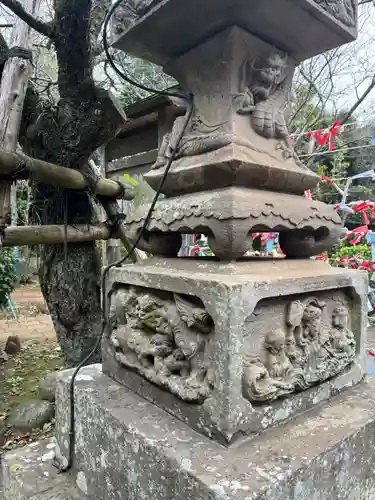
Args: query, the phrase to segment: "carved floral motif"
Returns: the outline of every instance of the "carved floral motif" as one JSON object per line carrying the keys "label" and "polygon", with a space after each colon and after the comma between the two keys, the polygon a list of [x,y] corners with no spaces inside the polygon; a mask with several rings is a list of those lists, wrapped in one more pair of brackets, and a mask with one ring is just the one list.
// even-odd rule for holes
{"label": "carved floral motif", "polygon": [[355,27],[356,23],[356,9],[355,4],[356,0],[314,0],[316,4],[317,4],[334,17],[345,25],[349,27]]}
{"label": "carved floral motif", "polygon": [[137,372],[151,382],[168,390],[183,400],[190,402],[202,402],[210,393],[212,386],[206,354],[206,346],[213,332],[213,320],[199,301],[168,292],[154,292],[141,289],[122,287],[112,293],[110,308],[110,341],[117,361],[126,368]]}
{"label": "carved floral motif", "polygon": [[326,304],[313,297],[305,301],[294,301],[288,305],[286,317],[286,328],[272,330],[266,334],[260,355],[255,357],[246,356],[244,360],[243,373],[243,392],[245,397],[254,403],[270,401],[297,391],[302,391],[337,375],[353,362],[355,355],[355,341],[353,333],[348,326],[348,311],[345,305],[339,303],[334,307],[330,316],[326,313]]}

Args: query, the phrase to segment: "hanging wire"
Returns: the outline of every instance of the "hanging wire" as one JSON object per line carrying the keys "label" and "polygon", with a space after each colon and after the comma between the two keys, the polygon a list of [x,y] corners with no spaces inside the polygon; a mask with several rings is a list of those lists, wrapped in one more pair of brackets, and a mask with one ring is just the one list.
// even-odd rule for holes
{"label": "hanging wire", "polygon": [[153,211],[161,193],[172,164],[174,160],[180,143],[193,114],[194,106],[193,95],[190,93],[187,94],[161,91],[147,87],[133,80],[123,73],[117,66],[109,52],[108,41],[108,29],[109,23],[113,14],[117,8],[124,0],[117,0],[113,5],[107,14],[103,27],[103,40],[104,50],[111,66],[119,76],[132,85],[149,92],[166,96],[182,98],[187,101],[188,105],[183,125],[177,139],[176,144],[167,163],[159,185],[149,209],[142,227],[129,251],[118,261],[108,265],[104,268],[101,279],[101,302],[103,306],[103,319],[101,332],[92,350],[80,363],[73,372],[69,386],[70,408],[70,412],[68,440],[68,457],[66,465],[59,463],[57,457],[54,458],[53,465],[62,473],[69,471],[73,465],[75,446],[75,410],[74,389],[76,377],[83,366],[85,366],[88,362],[99,349],[108,324],[108,315],[106,287],[106,279],[111,268],[121,266],[134,252],[142,238],[147,228],[152,216]]}
{"label": "hanging wire", "polygon": [[371,144],[367,145],[363,145],[359,146],[348,147],[332,150],[328,150],[320,152],[303,154],[304,155],[299,155],[299,158],[310,157],[323,155],[336,153],[339,152],[348,152],[353,150],[364,149],[375,147],[375,144]]}
{"label": "hanging wire", "polygon": [[116,10],[125,0],[117,0],[112,6],[109,10],[103,25],[103,45],[105,54],[108,61],[110,65],[117,75],[128,83],[139,88],[140,89],[151,93],[165,96],[170,97],[175,97],[179,98],[186,99],[186,94],[179,92],[173,92],[166,90],[158,90],[147,86],[141,83],[134,80],[127,75],[119,68],[111,54],[110,55],[108,36],[108,29],[110,21],[113,15]]}

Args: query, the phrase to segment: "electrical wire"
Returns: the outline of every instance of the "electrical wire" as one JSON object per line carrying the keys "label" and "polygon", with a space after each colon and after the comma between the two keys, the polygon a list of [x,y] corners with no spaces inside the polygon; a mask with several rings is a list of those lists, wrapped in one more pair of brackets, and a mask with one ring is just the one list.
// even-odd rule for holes
{"label": "electrical wire", "polygon": [[105,20],[103,26],[103,45],[105,54],[108,61],[115,73],[128,83],[139,88],[140,89],[151,93],[165,96],[170,97],[175,97],[179,98],[186,99],[186,95],[182,93],[178,92],[172,92],[165,90],[157,90],[142,84],[134,80],[128,76],[122,71],[118,67],[112,56],[109,51],[108,30],[109,24],[112,17],[115,11],[125,0],[117,0],[112,6],[108,12]]}
{"label": "electrical wire", "polygon": [[59,473],[64,473],[70,470],[73,464],[75,447],[75,404],[74,395],[75,381],[78,374],[82,367],[86,365],[100,347],[105,332],[108,324],[108,319],[107,300],[105,287],[107,275],[112,268],[121,266],[134,252],[146,231],[156,204],[158,200],[172,164],[174,160],[179,146],[193,113],[194,107],[193,95],[190,93],[186,94],[161,91],[147,87],[135,81],[130,78],[117,68],[116,64],[109,53],[107,32],[110,20],[115,10],[125,0],[117,0],[108,12],[103,27],[103,43],[105,52],[111,65],[118,75],[122,77],[127,82],[139,88],[156,94],[181,98],[187,101],[188,105],[183,125],[176,141],[176,145],[169,158],[162,177],[141,229],[138,234],[132,246],[125,256],[119,260],[106,266],[103,271],[101,279],[101,301],[103,308],[103,319],[101,332],[92,350],[79,364],[74,371],[69,384],[70,410],[68,441],[68,456],[66,465],[59,463],[58,457],[54,457],[53,464],[57,469]]}
{"label": "electrical wire", "polygon": [[177,151],[178,146],[183,136],[192,115],[194,102],[190,101],[183,126],[177,139],[176,148],[172,152],[165,169],[164,173],[149,209],[143,225],[136,239],[127,254],[119,260],[105,267],[102,274],[101,282],[103,313],[103,321],[101,333],[93,349],[80,363],[73,372],[69,387],[70,399],[71,404],[70,408],[68,458],[67,464],[63,465],[54,460],[54,465],[61,473],[70,470],[72,466],[74,457],[75,433],[75,414],[74,391],[75,381],[78,374],[82,367],[86,365],[99,348],[108,324],[107,297],[106,298],[105,284],[106,278],[110,270],[114,267],[119,267],[130,257],[137,247],[148,225],[166,179]]}

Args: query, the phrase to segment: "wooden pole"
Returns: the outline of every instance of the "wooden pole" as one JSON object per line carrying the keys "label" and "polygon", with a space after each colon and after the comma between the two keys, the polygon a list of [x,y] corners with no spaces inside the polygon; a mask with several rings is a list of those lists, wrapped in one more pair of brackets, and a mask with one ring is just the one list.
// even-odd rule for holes
{"label": "wooden pole", "polygon": [[37,159],[28,156],[20,153],[8,153],[0,150],[0,182],[5,181],[11,178],[16,179],[30,179],[37,182],[74,190],[83,190],[91,188],[96,195],[105,197],[114,198],[132,199],[134,196],[134,188],[121,185],[117,182],[109,179],[101,178],[91,186],[83,174],[76,170],[60,166]]}
{"label": "wooden pole", "polygon": [[[118,203],[116,199],[105,198],[101,198],[100,201],[105,211],[109,218],[118,219],[116,229],[116,236],[120,239],[124,246],[126,251],[129,252],[133,245],[128,239],[124,222],[120,217],[122,214],[119,207]],[[147,254],[143,251],[138,249],[135,249],[130,256],[130,260],[135,263],[145,260],[147,258]],[[89,160],[89,168],[94,172],[94,164],[93,160]],[[113,262],[108,262],[109,264]]]}
{"label": "wooden pole", "polygon": [[[32,65],[30,60],[17,56],[13,56],[8,58],[5,64],[2,77],[0,89],[0,150],[7,152],[11,152],[16,150],[24,102],[29,79],[32,71]],[[18,17],[16,17],[11,37],[10,48],[19,47],[25,49],[31,49],[32,31],[30,27]],[[11,182],[0,184],[0,225],[5,226],[10,210],[10,202]],[[19,0],[22,7],[32,15],[36,15],[40,7],[40,0]]]}
{"label": "wooden pole", "polygon": [[[106,149],[106,145],[105,145],[98,149],[99,159],[99,166],[101,174],[104,178],[106,177],[107,159]],[[108,241],[103,240],[101,250],[101,259],[102,269],[108,265]],[[106,213],[102,205],[101,208],[101,217],[105,220]]]}
{"label": "wooden pole", "polygon": [[[124,246],[126,251],[129,252],[132,247],[132,244],[129,240],[126,233],[126,229],[124,221],[120,219],[117,224],[116,231],[116,236],[120,239]],[[104,208],[109,216],[118,217],[120,212],[118,204],[116,200],[115,201],[102,199],[102,203]],[[131,254],[130,258],[134,263],[142,261],[147,259],[147,254],[143,250],[135,249]]]}
{"label": "wooden pole", "polygon": [[46,244],[61,244],[66,241],[69,243],[78,243],[101,240],[106,240],[110,237],[113,237],[111,228],[106,224],[100,224],[96,225],[81,225],[73,226],[55,225],[31,226],[9,226],[5,229],[5,233],[3,241],[3,246],[11,247],[29,245],[27,246]]}

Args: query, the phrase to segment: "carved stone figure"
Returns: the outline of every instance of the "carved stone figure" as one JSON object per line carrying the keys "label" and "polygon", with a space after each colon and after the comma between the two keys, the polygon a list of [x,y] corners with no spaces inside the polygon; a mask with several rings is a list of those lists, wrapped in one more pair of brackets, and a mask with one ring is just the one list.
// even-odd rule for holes
{"label": "carved stone figure", "polygon": [[186,129],[177,149],[177,145],[178,139],[183,129],[185,121],[185,117],[177,117],[173,124],[171,132],[167,132],[164,136],[159,150],[157,160],[151,169],[156,169],[165,166],[174,151],[176,150],[175,159],[188,156],[194,156],[216,150],[229,144],[232,142],[232,135],[219,131],[221,124],[217,125],[207,125],[198,117],[193,118]]}
{"label": "carved stone figure", "polygon": [[286,322],[288,328],[286,338],[286,352],[290,360],[293,362],[297,361],[299,354],[296,348],[296,339],[301,338],[302,334],[299,330],[301,329],[302,319],[304,311],[303,304],[299,301],[294,301],[289,304],[287,311]]}
{"label": "carved stone figure", "polygon": [[245,357],[243,365],[242,383],[243,393],[244,397],[254,403],[260,403],[273,400],[292,392],[294,389],[293,385],[287,383],[280,380],[275,379],[270,376],[268,371],[259,359],[254,359],[250,357]]}
{"label": "carved stone figure", "polygon": [[345,25],[349,27],[354,27],[356,24],[356,13],[355,0],[314,0],[316,3],[330,14],[336,19],[340,21]]}
{"label": "carved stone figure", "polygon": [[240,81],[241,91],[234,98],[234,105],[237,113],[244,115],[250,115],[253,128],[257,133],[267,138],[277,138],[288,142],[287,146],[290,146],[288,140],[289,134],[284,115],[286,96],[287,62],[287,56],[278,52],[274,52],[264,59],[260,59],[252,64],[247,60],[242,64]]}
{"label": "carved stone figure", "polygon": [[355,354],[355,341],[353,333],[348,326],[348,311],[346,306],[340,303],[333,306],[319,300],[314,296],[302,302],[298,300],[291,302],[286,309],[286,333],[281,328],[270,331],[266,334],[261,352],[258,357],[252,358],[245,356],[243,367],[243,392],[245,397],[255,403],[270,401],[294,392],[305,390],[328,379],[337,375],[353,362]]}
{"label": "carved stone figure", "polygon": [[352,355],[355,351],[355,343],[354,336],[352,332],[348,327],[348,313],[345,307],[341,306],[337,306],[333,311],[332,320],[332,325],[333,327],[331,331],[332,341],[332,346],[335,351],[342,354],[347,355]]}
{"label": "carved stone figure", "polygon": [[282,378],[292,371],[293,366],[286,353],[286,335],[282,329],[277,329],[268,333],[265,338],[264,345],[264,364],[268,371],[271,377],[278,378]]}
{"label": "carved stone figure", "polygon": [[170,391],[180,398],[190,402],[202,402],[212,390],[211,379],[207,376],[208,368],[206,344],[213,333],[213,324],[212,319],[200,303],[192,301],[177,294],[150,292],[144,289],[139,289],[123,287],[111,296],[111,312],[112,316],[110,338],[110,342],[116,358],[119,363],[129,369],[136,371],[150,381]]}

